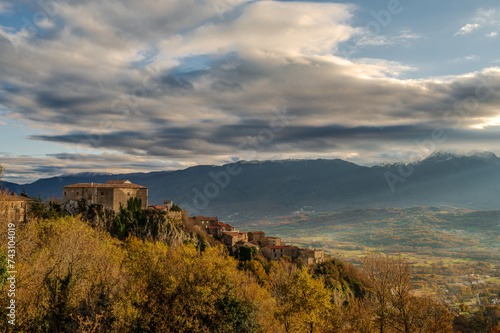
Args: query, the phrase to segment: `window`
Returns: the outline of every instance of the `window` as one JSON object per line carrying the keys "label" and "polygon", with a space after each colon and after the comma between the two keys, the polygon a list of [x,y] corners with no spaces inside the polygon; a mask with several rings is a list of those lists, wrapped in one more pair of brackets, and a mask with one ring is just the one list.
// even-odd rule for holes
{"label": "window", "polygon": [[64,196],[66,196],[66,191],[64,191]]}
{"label": "window", "polygon": [[104,192],[101,192],[101,196],[104,196]]}
{"label": "window", "polygon": [[127,195],[130,196],[130,192],[128,192]]}

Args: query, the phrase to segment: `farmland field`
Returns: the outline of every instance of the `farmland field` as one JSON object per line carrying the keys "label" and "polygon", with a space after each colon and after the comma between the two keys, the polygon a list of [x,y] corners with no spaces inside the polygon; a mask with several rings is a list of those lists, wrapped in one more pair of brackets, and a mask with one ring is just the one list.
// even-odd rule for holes
{"label": "farmland field", "polygon": [[463,303],[473,309],[482,304],[500,304],[500,211],[473,211],[448,207],[416,207],[401,209],[397,208],[365,209],[331,213],[300,214],[265,220],[247,226],[248,230],[263,230],[269,235],[281,237],[286,243],[304,247],[322,248],[332,256],[359,266],[368,252],[381,252],[391,255],[402,255],[411,265],[414,272],[414,283],[418,291],[434,295],[456,308]]}

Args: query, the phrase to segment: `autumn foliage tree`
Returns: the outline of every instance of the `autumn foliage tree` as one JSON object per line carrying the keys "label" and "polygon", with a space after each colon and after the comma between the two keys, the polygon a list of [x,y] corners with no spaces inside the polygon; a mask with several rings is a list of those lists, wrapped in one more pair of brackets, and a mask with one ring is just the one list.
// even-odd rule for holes
{"label": "autumn foliage tree", "polygon": [[453,317],[445,306],[436,302],[429,298],[416,297],[413,292],[410,269],[408,263],[399,256],[394,258],[379,254],[369,254],[363,261],[362,272],[366,275],[368,287],[370,291],[369,301],[373,309],[377,331],[381,333],[394,331],[407,333],[416,332],[451,332]]}
{"label": "autumn foliage tree", "polygon": [[277,301],[277,305],[275,316],[283,326],[285,332],[330,332],[334,330],[338,324],[339,315],[338,310],[333,304],[331,291],[327,289],[321,279],[315,279],[305,266],[299,269],[293,264],[286,261],[281,261],[272,267],[270,275],[270,283],[271,293]]}

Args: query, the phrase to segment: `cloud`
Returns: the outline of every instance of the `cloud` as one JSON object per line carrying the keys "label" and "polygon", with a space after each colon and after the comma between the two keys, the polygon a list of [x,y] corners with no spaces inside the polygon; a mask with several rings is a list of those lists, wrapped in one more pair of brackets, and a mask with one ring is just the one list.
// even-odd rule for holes
{"label": "cloud", "polygon": [[498,14],[498,9],[494,8],[487,9],[481,8],[477,11],[475,19],[476,22],[486,25],[499,25],[500,21]]}
{"label": "cloud", "polygon": [[5,1],[0,1],[0,14],[4,14],[12,12],[11,11],[12,5],[9,3]]}
{"label": "cloud", "polygon": [[498,32],[494,31],[496,32],[492,32],[486,35],[487,37],[492,38],[496,37],[498,34]]}
{"label": "cloud", "polygon": [[455,63],[459,63],[464,62],[477,60],[478,58],[478,56],[476,55],[468,55],[470,56],[459,57],[451,59],[450,62]]}
{"label": "cloud", "polygon": [[[498,13],[498,9],[494,8],[489,9],[479,8],[475,14],[472,20],[473,23],[469,23],[462,27],[455,35],[456,36],[469,34],[476,30],[484,28],[500,28],[500,21]],[[490,33],[486,34],[487,37],[494,37],[498,34],[495,31]]]}
{"label": "cloud", "polygon": [[357,47],[374,46],[382,46],[395,45],[407,47],[412,47],[411,41],[414,40],[423,38],[423,36],[419,34],[408,31],[403,31],[403,33],[398,35],[392,36],[381,35],[373,36],[369,34],[362,35],[359,39],[356,44]]}
{"label": "cloud", "polygon": [[[350,60],[338,55],[341,44],[363,36],[363,30],[352,25],[354,6],[335,3],[261,1],[207,2],[196,0],[180,0],[167,2],[119,0],[85,1],[62,1],[50,22],[62,22],[55,26],[41,25],[37,36],[29,38],[25,32],[0,28],[0,105],[5,117],[19,120],[40,132],[29,139],[60,144],[64,153],[42,157],[2,156],[0,161],[16,179],[86,170],[97,171],[104,165],[114,172],[126,172],[177,168],[200,164],[218,164],[237,159],[258,159],[326,156],[380,158],[370,152],[390,150],[396,143],[404,150],[416,149],[411,137],[427,138],[435,128],[450,128],[456,121],[445,121],[447,113],[468,98],[486,90],[481,86],[485,77],[494,86],[500,78],[500,69],[494,68],[458,77],[442,79],[403,80],[400,75],[414,68],[400,62],[365,58]],[[496,117],[499,94],[495,88],[473,113],[460,113],[460,123],[457,130],[470,131]],[[408,31],[398,35],[380,38],[380,44],[402,44],[420,37]]]}
{"label": "cloud", "polygon": [[99,154],[93,154],[73,152],[68,152],[57,154],[50,154],[42,157],[30,156],[17,156],[10,154],[0,153],[0,162],[5,169],[4,180],[22,184],[32,182],[36,180],[36,175],[42,175],[45,177],[51,177],[58,176],[62,174],[69,174],[83,172],[99,172],[124,173],[141,172],[145,170],[176,170],[182,168],[186,168],[195,164],[193,163],[184,163],[164,161],[159,159],[145,158],[139,158],[122,154],[105,153]]}
{"label": "cloud", "polygon": [[467,24],[461,28],[459,30],[455,35],[456,36],[469,34],[475,30],[479,29],[480,27],[480,25],[476,23],[472,24]]}

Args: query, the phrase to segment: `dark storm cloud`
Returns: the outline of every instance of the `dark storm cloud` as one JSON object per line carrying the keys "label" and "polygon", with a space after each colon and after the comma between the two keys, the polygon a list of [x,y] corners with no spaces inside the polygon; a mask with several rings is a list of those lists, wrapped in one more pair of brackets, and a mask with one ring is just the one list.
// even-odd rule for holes
{"label": "dark storm cloud", "polygon": [[[258,140],[260,132],[270,128],[263,122],[257,120],[238,125],[224,126],[206,135],[196,135],[198,128],[172,128],[156,132],[146,133],[129,131],[106,134],[99,138],[101,144],[100,148],[116,150],[149,156],[175,158],[185,157],[192,153],[202,156],[209,156],[213,154],[227,154],[236,153],[248,139]],[[281,145],[290,145],[294,146],[293,150],[312,149],[323,151],[328,148],[336,147],[338,143],[361,142],[369,139],[378,142],[404,141],[409,142],[416,137],[424,137],[433,130],[427,125],[410,125],[379,127],[360,127],[350,128],[338,125],[316,127],[308,126],[291,126],[265,139],[265,144],[260,144],[259,149],[269,151],[278,152]],[[40,135],[31,137],[33,139],[45,141],[76,144],[97,139],[96,134],[76,132],[70,134],[54,136]],[[65,155],[54,155],[62,159]]]}
{"label": "dark storm cloud", "polygon": [[87,104],[95,99],[92,97],[70,97],[60,96],[51,92],[44,92],[39,94],[36,98],[37,103],[42,107],[51,108],[57,109],[62,108],[68,109]]}

